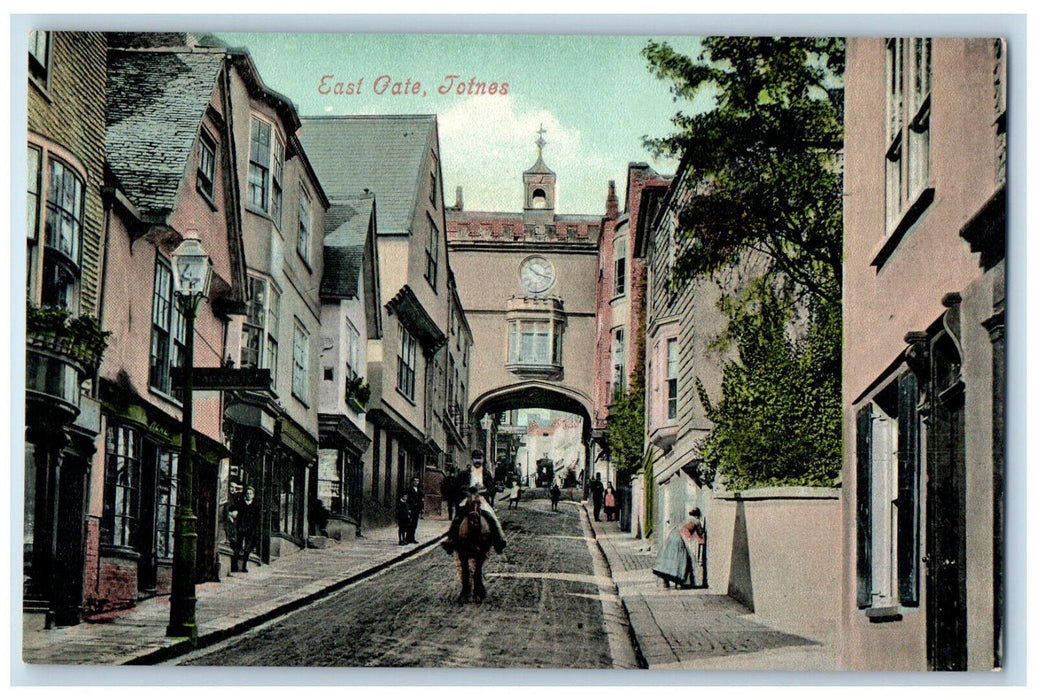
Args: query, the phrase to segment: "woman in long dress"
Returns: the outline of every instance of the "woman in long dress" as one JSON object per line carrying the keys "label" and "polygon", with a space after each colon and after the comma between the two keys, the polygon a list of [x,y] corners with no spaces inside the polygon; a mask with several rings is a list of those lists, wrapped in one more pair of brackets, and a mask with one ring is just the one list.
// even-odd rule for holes
{"label": "woman in long dress", "polygon": [[681,526],[672,530],[667,536],[659,553],[653,573],[663,579],[665,585],[672,583],[679,587],[686,588],[704,585],[704,530],[701,523],[701,513],[697,507],[689,512],[689,519]]}

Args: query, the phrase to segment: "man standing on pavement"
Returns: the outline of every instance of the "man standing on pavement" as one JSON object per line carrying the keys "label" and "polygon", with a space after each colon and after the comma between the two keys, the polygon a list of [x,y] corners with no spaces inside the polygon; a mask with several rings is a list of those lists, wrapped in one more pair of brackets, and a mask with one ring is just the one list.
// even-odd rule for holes
{"label": "man standing on pavement", "polygon": [[596,473],[595,477],[590,484],[590,488],[593,500],[594,520],[600,522],[600,514],[603,504],[604,486],[602,482],[600,473]]}
{"label": "man standing on pavement", "polygon": [[416,530],[419,517],[423,510],[424,500],[423,494],[420,487],[420,478],[415,476],[412,480],[411,486],[406,490],[405,495],[409,515],[408,530],[406,541],[410,543],[417,543],[416,538]]}

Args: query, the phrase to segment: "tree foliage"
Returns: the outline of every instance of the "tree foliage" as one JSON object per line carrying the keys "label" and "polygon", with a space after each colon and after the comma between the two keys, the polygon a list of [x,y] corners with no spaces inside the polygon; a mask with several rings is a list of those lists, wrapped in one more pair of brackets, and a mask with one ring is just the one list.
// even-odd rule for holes
{"label": "tree foliage", "polygon": [[632,281],[633,297],[640,300],[641,309],[636,326],[632,329],[633,333],[631,348],[633,362],[629,386],[623,389],[609,409],[607,441],[611,463],[616,466],[620,482],[625,485],[642,468],[644,445],[645,423],[645,339],[644,312],[646,276],[642,268],[636,274]]}
{"label": "tree foliage", "polygon": [[697,393],[714,427],[701,446],[706,481],[718,473],[728,488],[774,485],[832,485],[838,478],[841,461],[841,332],[843,88],[845,41],[835,38],[713,37],[704,39],[699,57],[681,55],[665,43],[651,41],[642,52],[655,76],[670,83],[675,101],[694,101],[696,111],[678,111],[672,121],[678,130],[670,136],[644,140],[655,154],[679,155],[691,182],[692,195],[679,211],[675,285],[737,265],[746,251],[761,251],[770,259],[770,271],[737,296],[729,292],[719,303],[730,322],[719,338],[735,355],[724,367],[721,396],[713,402],[699,381]]}
{"label": "tree foliage", "polygon": [[842,146],[845,43],[839,38],[711,37],[703,40],[703,51],[696,59],[676,52],[665,42],[650,42],[643,51],[652,73],[670,84],[675,101],[712,100],[712,108],[696,113],[678,111],[672,120],[678,131],[668,137],[644,139],[653,153],[682,156],[696,181],[696,194],[680,214],[680,226],[688,243],[681,248],[674,275],[677,280],[718,270],[747,248],[768,252],[780,271],[800,288],[830,301],[840,298],[842,242],[842,180],[838,159]]}
{"label": "tree foliage", "polygon": [[840,415],[841,339],[840,304],[822,301],[814,310],[804,337],[795,342],[788,331],[796,310],[789,290],[769,276],[757,279],[741,298],[722,297],[721,307],[731,319],[723,339],[733,341],[738,357],[725,365],[720,400],[714,404],[699,380],[696,389],[713,427],[701,448],[706,479],[719,472],[726,489],[784,485],[831,486],[838,480],[841,463]]}

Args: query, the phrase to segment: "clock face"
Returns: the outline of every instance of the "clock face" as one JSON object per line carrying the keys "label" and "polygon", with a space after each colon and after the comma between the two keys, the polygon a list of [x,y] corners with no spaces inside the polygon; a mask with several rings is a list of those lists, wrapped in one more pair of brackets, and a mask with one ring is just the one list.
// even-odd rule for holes
{"label": "clock face", "polygon": [[521,285],[524,291],[531,294],[541,294],[551,288],[555,281],[555,273],[552,263],[542,256],[532,256],[522,262],[519,273]]}

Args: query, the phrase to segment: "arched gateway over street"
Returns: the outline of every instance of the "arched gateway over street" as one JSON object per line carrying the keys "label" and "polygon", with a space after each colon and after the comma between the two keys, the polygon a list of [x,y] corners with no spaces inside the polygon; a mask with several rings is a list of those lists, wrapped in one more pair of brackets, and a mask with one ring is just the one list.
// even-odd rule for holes
{"label": "arched gateway over street", "polygon": [[537,140],[538,158],[522,175],[524,198],[522,212],[464,211],[460,187],[455,206],[447,208],[448,249],[459,293],[477,352],[472,352],[468,409],[474,427],[487,415],[497,417],[513,409],[536,408],[569,412],[583,418],[583,442],[588,451],[585,464],[592,463],[589,452],[592,426],[597,328],[596,299],[599,266],[598,249],[603,215],[560,215],[555,212],[557,178],[543,161],[543,137]]}

